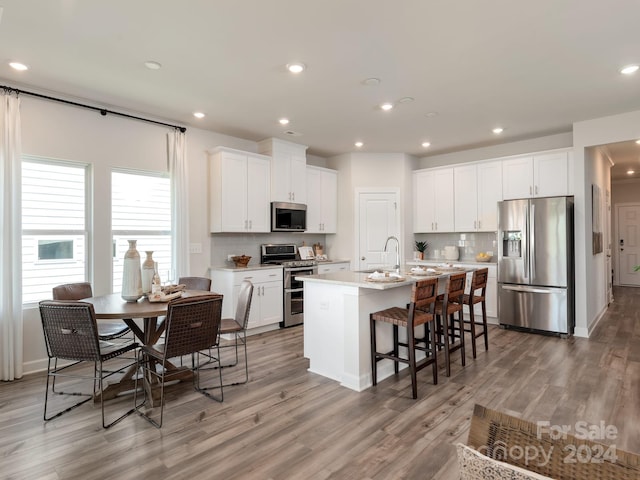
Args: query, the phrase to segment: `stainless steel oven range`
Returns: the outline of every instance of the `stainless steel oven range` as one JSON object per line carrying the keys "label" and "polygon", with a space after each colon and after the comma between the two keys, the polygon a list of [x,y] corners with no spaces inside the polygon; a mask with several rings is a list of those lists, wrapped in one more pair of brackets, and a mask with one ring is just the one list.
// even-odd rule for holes
{"label": "stainless steel oven range", "polygon": [[271,264],[282,265],[284,271],[283,280],[283,305],[284,317],[281,326],[286,327],[302,324],[304,315],[304,295],[303,282],[294,278],[296,277],[317,274],[318,269],[316,260],[300,260],[296,244],[263,244],[261,247],[261,264]]}

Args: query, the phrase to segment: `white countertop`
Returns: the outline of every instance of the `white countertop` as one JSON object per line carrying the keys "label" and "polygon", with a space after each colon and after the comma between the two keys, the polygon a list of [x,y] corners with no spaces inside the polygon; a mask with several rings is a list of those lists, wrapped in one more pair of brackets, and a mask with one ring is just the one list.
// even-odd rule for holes
{"label": "white countertop", "polygon": [[455,265],[459,264],[466,265],[478,265],[497,266],[497,261],[494,256],[493,261],[485,262],[479,262],[474,259],[466,260],[463,259],[455,261],[449,261],[432,259],[420,260],[410,260],[406,261],[406,265],[416,265],[434,267],[441,264],[445,263]]}

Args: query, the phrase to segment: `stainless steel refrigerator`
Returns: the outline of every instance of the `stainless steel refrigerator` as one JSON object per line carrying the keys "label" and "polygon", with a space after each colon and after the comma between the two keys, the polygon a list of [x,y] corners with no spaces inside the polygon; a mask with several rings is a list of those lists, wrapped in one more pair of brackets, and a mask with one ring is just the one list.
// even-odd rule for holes
{"label": "stainless steel refrigerator", "polygon": [[503,201],[498,203],[499,224],[498,239],[498,314],[501,325],[536,331],[557,333],[563,335],[573,334],[574,324],[574,256],[573,197],[548,197],[542,198]]}

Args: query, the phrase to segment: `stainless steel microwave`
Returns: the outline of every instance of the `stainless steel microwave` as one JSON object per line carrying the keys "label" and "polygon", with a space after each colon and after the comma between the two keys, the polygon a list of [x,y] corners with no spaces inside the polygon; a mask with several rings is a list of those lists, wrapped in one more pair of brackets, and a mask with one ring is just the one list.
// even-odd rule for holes
{"label": "stainless steel microwave", "polygon": [[286,231],[299,232],[303,232],[306,228],[306,214],[307,206],[303,204],[284,202],[271,202],[271,232],[278,232]]}

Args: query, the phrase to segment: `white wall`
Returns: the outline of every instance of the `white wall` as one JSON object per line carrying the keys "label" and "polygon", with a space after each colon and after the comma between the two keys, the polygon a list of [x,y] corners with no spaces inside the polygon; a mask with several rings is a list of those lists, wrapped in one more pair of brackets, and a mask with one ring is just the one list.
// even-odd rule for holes
{"label": "white wall", "polygon": [[467,150],[423,157],[418,160],[417,165],[418,169],[484,160],[508,156],[555,149],[571,147],[573,144],[572,132],[558,134],[540,137],[532,139],[513,142]]}
{"label": "white wall", "polygon": [[602,185],[608,181],[603,172],[606,168],[601,164],[609,161],[589,155],[588,147],[592,147],[622,141],[634,140],[640,137],[640,110],[623,114],[574,123],[574,156],[576,168],[576,291],[576,333],[586,336],[592,331],[600,317],[602,310],[601,302],[589,299],[594,293],[605,289],[603,277],[599,275],[602,269],[603,255],[591,255],[591,209],[590,200],[591,184],[598,184],[610,189],[610,185]]}

